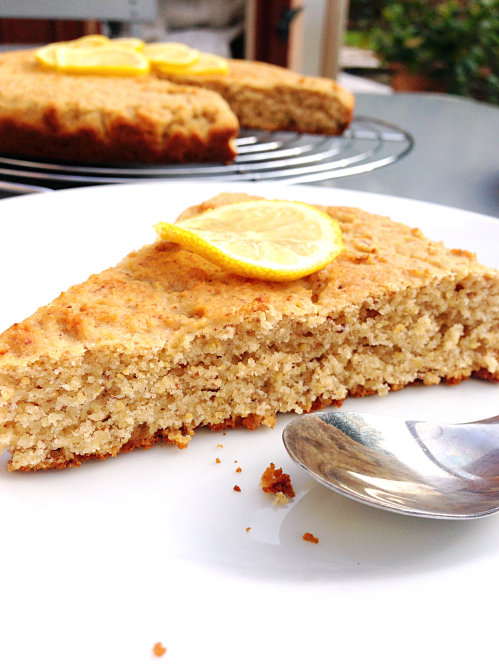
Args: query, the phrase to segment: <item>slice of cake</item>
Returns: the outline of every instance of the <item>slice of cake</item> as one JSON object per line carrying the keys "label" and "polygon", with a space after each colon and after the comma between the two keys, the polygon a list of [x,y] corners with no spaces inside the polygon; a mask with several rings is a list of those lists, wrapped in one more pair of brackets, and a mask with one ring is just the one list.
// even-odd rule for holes
{"label": "slice of cake", "polygon": [[225,101],[216,93],[197,87],[179,86],[151,75],[130,77],[66,74],[42,68],[31,51],[16,51],[0,55],[0,152],[48,159],[57,159],[80,162],[137,163],[198,162],[212,161],[227,162],[232,160],[236,153],[234,140],[239,130],[238,121]]}
{"label": "slice of cake", "polygon": [[304,133],[332,135],[341,134],[351,122],[354,108],[354,96],[331,79],[304,76],[284,68],[264,63],[239,60],[228,60],[229,68],[228,74],[211,74],[195,75],[163,73],[157,70],[156,75],[176,83],[202,87],[217,92],[226,100],[237,117],[241,127],[274,131],[294,131]]}
{"label": "slice of cake", "polygon": [[[274,283],[235,276],[170,242],[158,241],[128,255],[121,263],[73,288],[0,336],[0,447],[12,453],[11,470],[32,470],[73,466],[92,458],[103,458],[138,447],[150,447],[161,437],[184,448],[199,425],[219,429],[241,425],[252,429],[261,424],[274,426],[276,412],[302,412],[341,402],[348,396],[383,395],[418,380],[428,384],[459,382],[473,374],[488,379],[499,380],[499,272],[480,265],[469,251],[450,250],[425,238],[420,231],[356,209],[334,207],[321,209],[339,220],[347,249],[323,270],[294,282]],[[183,218],[228,203],[253,198],[228,193],[185,211]]]}

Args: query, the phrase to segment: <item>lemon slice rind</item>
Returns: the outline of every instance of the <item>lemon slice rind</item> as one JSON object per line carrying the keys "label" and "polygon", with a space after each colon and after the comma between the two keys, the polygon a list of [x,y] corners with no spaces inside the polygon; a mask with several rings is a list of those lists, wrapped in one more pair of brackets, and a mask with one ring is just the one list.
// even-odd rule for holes
{"label": "lemon slice rind", "polygon": [[[323,268],[336,258],[344,249],[341,232],[337,221],[312,206],[297,202],[263,200],[233,204],[206,211],[198,216],[172,224],[161,222],[154,227],[161,238],[178,244],[229,272],[245,277],[279,282],[290,281],[309,275]],[[254,256],[260,252],[266,255],[261,258]],[[289,223],[278,219],[289,217]],[[297,221],[293,222],[293,215],[297,216]],[[231,231],[231,215],[233,219],[233,227]]]}

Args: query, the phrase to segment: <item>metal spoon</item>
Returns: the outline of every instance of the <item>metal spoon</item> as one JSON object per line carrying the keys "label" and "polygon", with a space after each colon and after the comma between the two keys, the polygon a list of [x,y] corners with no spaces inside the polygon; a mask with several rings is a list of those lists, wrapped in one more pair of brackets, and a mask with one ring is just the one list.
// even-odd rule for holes
{"label": "metal spoon", "polygon": [[368,505],[399,513],[430,518],[455,519],[477,518],[499,511],[499,416],[473,423],[444,425],[352,412],[324,412],[299,417],[287,425],[283,433],[284,446],[297,464],[325,486]]}

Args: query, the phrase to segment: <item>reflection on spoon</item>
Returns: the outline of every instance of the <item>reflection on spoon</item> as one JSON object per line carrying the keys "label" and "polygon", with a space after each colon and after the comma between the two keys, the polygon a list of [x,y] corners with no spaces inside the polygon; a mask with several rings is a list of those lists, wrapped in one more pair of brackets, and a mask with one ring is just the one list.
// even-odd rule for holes
{"label": "reflection on spoon", "polygon": [[287,451],[300,466],[322,484],[342,494],[372,506],[400,513],[433,518],[461,519],[481,517],[499,511],[499,416],[470,424],[442,425],[353,412],[330,412],[303,416],[292,421],[284,428],[283,437]]}

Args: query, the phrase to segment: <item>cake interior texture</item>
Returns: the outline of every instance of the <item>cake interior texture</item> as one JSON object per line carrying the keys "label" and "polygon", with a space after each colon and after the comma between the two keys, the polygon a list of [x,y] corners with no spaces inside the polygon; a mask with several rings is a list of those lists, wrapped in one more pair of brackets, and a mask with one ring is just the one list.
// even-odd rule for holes
{"label": "cake interior texture", "polygon": [[[430,385],[444,380],[453,384],[474,375],[492,380],[499,380],[499,273],[478,263],[473,254],[427,240],[419,230],[352,208],[318,207],[339,221],[347,249],[322,271],[290,283],[272,283],[234,276],[172,243],[159,240],[128,255],[121,263],[70,289],[20,324],[15,324],[0,336],[0,448],[11,452],[10,470],[31,470],[74,466],[92,458],[105,458],[138,446],[147,448],[160,439],[185,448],[197,427],[274,426],[277,412],[306,412],[329,404],[339,405],[347,396],[382,395],[417,381]],[[222,194],[183,213],[184,218],[227,203],[252,199],[246,195]]]}
{"label": "cake interior texture", "polygon": [[229,60],[229,74],[224,76],[216,75],[191,76],[183,74],[156,74],[161,78],[166,78],[173,82],[193,86],[200,86],[218,93],[226,100],[238,119],[241,127],[273,131],[282,130],[331,135],[341,134],[351,122],[354,108],[354,96],[331,79],[305,76],[284,68],[264,63],[239,60]]}

